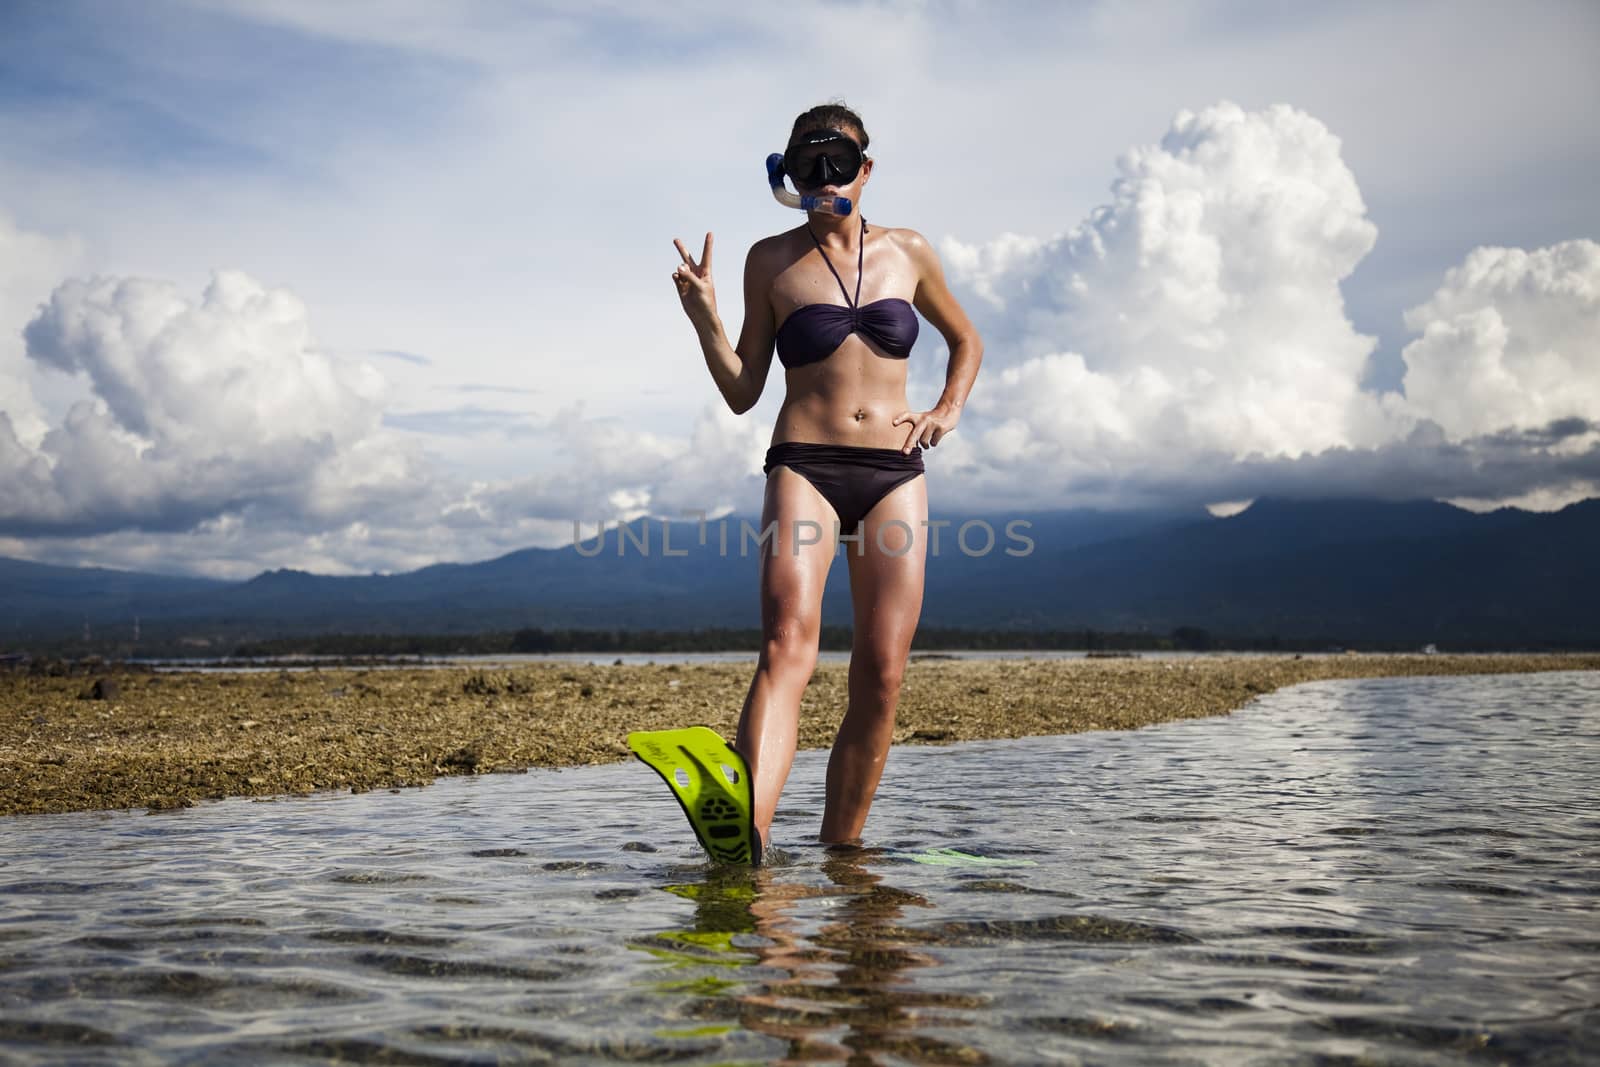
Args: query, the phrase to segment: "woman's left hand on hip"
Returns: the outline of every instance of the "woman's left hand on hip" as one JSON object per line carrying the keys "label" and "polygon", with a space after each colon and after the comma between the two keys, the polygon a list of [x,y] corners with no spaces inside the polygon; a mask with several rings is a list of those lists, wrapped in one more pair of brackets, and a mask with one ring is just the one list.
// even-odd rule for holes
{"label": "woman's left hand on hip", "polygon": [[953,430],[959,421],[959,412],[949,409],[937,407],[921,413],[906,411],[898,415],[892,420],[891,425],[910,423],[911,427],[906,443],[900,449],[908,454],[913,446],[928,448],[937,446],[942,438]]}

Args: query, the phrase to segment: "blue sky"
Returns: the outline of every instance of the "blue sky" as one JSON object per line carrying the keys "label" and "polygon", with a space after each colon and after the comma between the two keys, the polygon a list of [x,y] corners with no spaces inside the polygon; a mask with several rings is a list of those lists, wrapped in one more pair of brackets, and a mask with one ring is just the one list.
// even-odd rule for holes
{"label": "blue sky", "polygon": [[[777,379],[753,413],[734,419],[719,403],[671,290],[672,238],[717,231],[723,318],[738,329],[737,271],[744,247],[793,221],[757,184],[761,161],[804,106],[841,96],[866,116],[878,161],[866,215],[925,233],[990,343],[968,418],[945,450],[939,497],[953,509],[1211,503],[1320,489],[1548,507],[1591,494],[1598,378],[1590,247],[1600,235],[1600,142],[1589,129],[1599,97],[1600,11],[1587,2],[1354,4],[821,4],[807,11],[704,2],[663,9],[629,4],[13,3],[0,10],[0,439],[0,555],[244,577],[270,565],[356,573],[470,559],[570,538],[571,520],[759,507],[759,463],[780,398]],[[914,405],[937,396],[945,355],[928,330],[911,367]],[[1088,253],[1097,208],[1108,208],[1138,240]],[[1087,300],[1048,295],[1068,274],[1090,280]],[[1203,206],[1190,226],[1173,204]]]}

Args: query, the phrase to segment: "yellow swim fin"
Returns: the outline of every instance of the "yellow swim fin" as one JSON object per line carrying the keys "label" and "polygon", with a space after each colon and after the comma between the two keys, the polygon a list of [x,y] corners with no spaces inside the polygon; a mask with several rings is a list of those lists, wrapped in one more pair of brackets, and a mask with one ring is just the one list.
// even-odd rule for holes
{"label": "yellow swim fin", "polygon": [[679,729],[629,733],[628,744],[637,757],[658,773],[667,783],[685,813],[702,847],[715,861],[759,865],[761,858],[761,845],[753,821],[753,798],[749,772],[745,760],[714,731],[704,725]]}

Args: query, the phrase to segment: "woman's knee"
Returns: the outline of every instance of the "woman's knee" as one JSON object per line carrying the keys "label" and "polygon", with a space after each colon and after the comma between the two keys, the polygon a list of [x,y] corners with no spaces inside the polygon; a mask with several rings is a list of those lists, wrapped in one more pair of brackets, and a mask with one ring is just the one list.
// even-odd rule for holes
{"label": "woman's knee", "polygon": [[854,686],[863,687],[881,696],[890,697],[897,695],[903,682],[906,666],[906,655],[897,650],[882,650],[869,648],[853,650],[851,662],[851,679]]}
{"label": "woman's knee", "polygon": [[762,657],[768,665],[777,669],[801,671],[809,674],[817,663],[820,632],[820,626],[812,620],[790,617],[772,620],[766,628],[763,640]]}

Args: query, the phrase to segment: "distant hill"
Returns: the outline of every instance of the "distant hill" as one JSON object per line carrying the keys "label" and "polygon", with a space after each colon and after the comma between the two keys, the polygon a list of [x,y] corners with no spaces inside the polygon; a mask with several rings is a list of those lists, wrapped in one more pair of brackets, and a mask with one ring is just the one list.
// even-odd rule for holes
{"label": "distant hill", "polygon": [[[1600,500],[1583,501],[1551,514],[1504,509],[1481,515],[1436,502],[1262,500],[1229,519],[1194,513],[1069,511],[980,517],[997,539],[986,553],[982,525],[971,526],[964,553],[955,535],[964,518],[941,531],[939,552],[929,560],[924,626],[1020,630],[1084,628],[1162,633],[1186,626],[1236,636],[1449,643],[1600,645],[1600,624],[1591,605],[1600,602]],[[276,569],[241,583],[0,560],[0,642],[9,647],[109,629],[126,640],[137,616],[143,640],[214,645],[288,635],[339,633],[467,633],[522,629],[677,629],[758,627],[756,546],[740,551],[739,519],[728,519],[726,554],[719,549],[719,524],[710,523],[705,547],[694,524],[671,524],[669,556],[663,551],[661,522],[635,521],[621,545],[613,528],[599,547],[522,550],[479,563],[436,565],[398,575],[340,577]],[[841,554],[828,579],[824,621],[849,625],[848,568]],[[1006,537],[1006,522],[1025,520],[1032,551],[1018,556],[1024,542]]]}
{"label": "distant hill", "polygon": [[[1235,635],[1339,635],[1348,640],[1519,644],[1526,642],[1600,643],[1600,622],[1592,607],[1600,593],[1600,564],[1591,546],[1600,544],[1600,500],[1581,502],[1552,515],[1506,509],[1479,515],[1436,502],[1296,501],[1263,500],[1233,518],[1185,523],[1045,558],[1032,578],[1070,601],[1073,611],[1105,628],[1166,630],[1187,625]],[[1063,605],[1042,613],[1044,618],[1060,618]],[[1020,597],[1023,587],[1014,582],[1006,593]]]}

